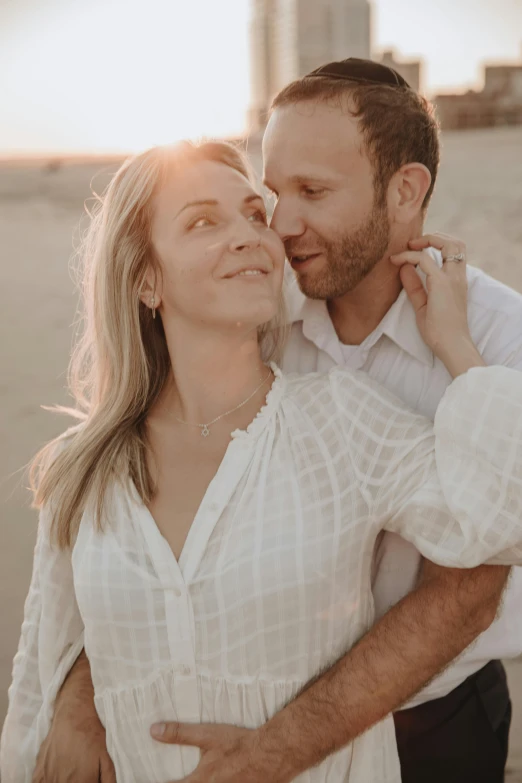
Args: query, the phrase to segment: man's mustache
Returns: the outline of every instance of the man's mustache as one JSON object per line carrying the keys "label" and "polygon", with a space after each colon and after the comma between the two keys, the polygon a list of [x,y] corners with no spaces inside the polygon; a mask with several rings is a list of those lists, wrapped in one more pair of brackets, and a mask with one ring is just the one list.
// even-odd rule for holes
{"label": "man's mustache", "polygon": [[324,244],[317,242],[314,245],[310,244],[308,245],[298,244],[294,242],[286,241],[284,245],[286,256],[288,258],[298,257],[315,254],[323,252],[327,249]]}

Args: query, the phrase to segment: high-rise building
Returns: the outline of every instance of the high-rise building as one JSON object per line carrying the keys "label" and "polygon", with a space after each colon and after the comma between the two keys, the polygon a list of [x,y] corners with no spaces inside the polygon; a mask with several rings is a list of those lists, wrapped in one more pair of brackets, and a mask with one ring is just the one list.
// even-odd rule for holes
{"label": "high-rise building", "polygon": [[371,51],[371,9],[369,0],[251,0],[250,44],[251,48],[251,103],[248,123],[250,130],[254,132],[263,126],[272,98],[285,85],[326,62],[353,57],[369,58]]}

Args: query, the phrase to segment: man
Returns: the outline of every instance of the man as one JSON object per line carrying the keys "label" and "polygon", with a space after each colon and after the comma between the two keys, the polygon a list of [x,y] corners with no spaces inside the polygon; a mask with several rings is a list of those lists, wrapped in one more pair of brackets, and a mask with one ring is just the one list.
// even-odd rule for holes
{"label": "man", "polygon": [[[265,181],[277,197],[272,224],[282,237],[299,287],[291,284],[292,330],[282,367],[301,372],[328,369],[336,363],[363,369],[426,415],[432,415],[451,378],[418,334],[415,315],[423,289],[411,265],[401,269],[389,257],[399,254],[399,262],[419,260],[418,253],[430,242],[458,263],[463,247],[446,237],[411,243],[420,234],[439,165],[437,129],[427,104],[392,70],[365,60],[330,64],[284,89],[275,100],[264,141]],[[203,751],[200,765],[186,783],[288,782],[412,697],[493,622],[507,577],[507,569],[487,566],[468,572],[442,569],[425,562],[404,542],[386,533],[376,554],[374,592],[380,620],[351,651],[264,726],[254,732],[223,726],[166,726],[160,740],[199,746]],[[510,718],[510,702],[503,670],[497,658],[522,653],[522,631],[510,604],[521,592],[518,573],[506,602],[506,612],[478,644],[395,717],[404,783],[502,782]],[[84,656],[77,663],[58,698],[52,730],[41,752],[35,780],[89,782],[112,780],[101,727],[94,711],[88,664]],[[472,268],[469,272],[469,313],[472,335],[487,362],[522,366],[522,298]]]}

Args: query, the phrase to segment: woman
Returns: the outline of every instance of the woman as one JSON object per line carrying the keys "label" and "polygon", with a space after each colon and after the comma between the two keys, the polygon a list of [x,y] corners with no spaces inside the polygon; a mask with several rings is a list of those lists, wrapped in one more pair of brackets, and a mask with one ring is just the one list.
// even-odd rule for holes
{"label": "woman", "polygon": [[[520,382],[516,374],[502,368],[473,370],[451,386],[432,425],[361,374],[338,369],[326,375],[283,376],[274,362],[281,348],[283,246],[267,225],[263,201],[251,185],[242,156],[227,144],[184,145],[152,150],[127,162],[116,174],[93,221],[86,247],[85,289],[86,331],[72,364],[72,389],[84,420],[37,456],[36,504],[41,510],[34,569],[3,736],[1,774],[5,782],[30,781],[38,749],[49,728],[54,698],[67,672],[83,646],[90,660],[97,709],[107,733],[108,748],[120,782],[161,783],[187,775],[199,762],[197,749],[160,745],[151,739],[148,726],[165,718],[259,726],[291,699],[317,673],[337,659],[373,622],[369,569],[376,537],[383,528],[401,533],[429,559],[450,566],[472,566],[497,556],[498,562],[522,562],[521,500],[522,444],[510,438],[510,412],[517,410]],[[395,783],[401,779],[391,717],[299,779],[311,782]],[[455,376],[469,368],[452,357]]]}

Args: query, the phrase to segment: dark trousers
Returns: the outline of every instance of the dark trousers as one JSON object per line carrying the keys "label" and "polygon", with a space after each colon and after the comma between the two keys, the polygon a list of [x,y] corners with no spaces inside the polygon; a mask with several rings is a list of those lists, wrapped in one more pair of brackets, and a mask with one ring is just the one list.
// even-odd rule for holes
{"label": "dark trousers", "polygon": [[504,666],[498,661],[492,661],[445,697],[428,702],[415,707],[397,712],[394,716],[403,783],[503,783],[508,749],[508,738],[511,719],[511,705]]}

